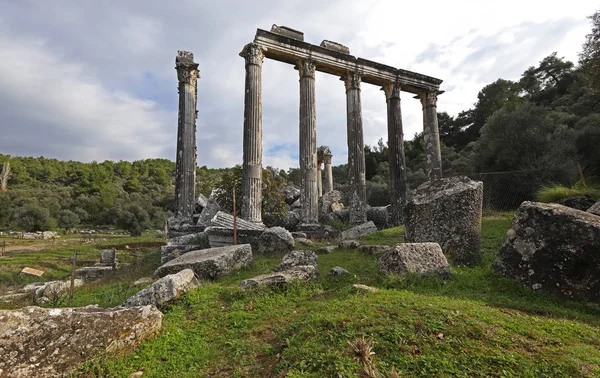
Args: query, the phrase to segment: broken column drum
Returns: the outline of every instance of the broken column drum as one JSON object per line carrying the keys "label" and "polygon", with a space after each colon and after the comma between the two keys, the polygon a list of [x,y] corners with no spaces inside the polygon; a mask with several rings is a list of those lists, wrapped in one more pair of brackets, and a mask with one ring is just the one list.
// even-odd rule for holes
{"label": "broken column drum", "polygon": [[[384,87],[388,106],[388,142],[392,156],[390,164],[390,184],[392,188],[392,222],[397,225],[401,219],[403,206],[407,199],[400,100],[400,90],[414,94],[423,102],[423,121],[427,158],[427,174],[430,179],[441,177],[441,158],[436,108],[437,96],[442,93],[439,89],[442,80],[406,70],[396,68],[350,55],[349,48],[336,42],[324,40],[319,46],[305,42],[303,33],[288,27],[273,25],[270,31],[258,29],[253,42],[247,45],[240,54],[246,61],[246,78],[244,116],[243,194],[242,217],[261,224],[262,111],[261,96],[261,71],[264,57],[297,66],[300,73],[300,163],[302,174],[302,223],[316,221],[318,197],[333,190],[331,170],[331,156],[324,155],[323,160],[314,157],[316,146],[315,87],[315,70],[342,78],[345,84],[347,104],[348,172],[352,210],[351,223],[360,224],[366,222],[366,190],[364,141],[361,102],[361,82]],[[319,175],[321,162],[326,165],[320,181]]]}
{"label": "broken column drum", "polygon": [[390,187],[391,207],[391,223],[396,226],[402,224],[402,219],[407,199],[407,175],[406,171],[403,134],[403,129],[401,113],[400,87],[400,83],[390,83],[381,88],[385,91],[387,106],[388,144],[389,152],[389,160],[390,178],[389,183]]}
{"label": "broken column drum", "polygon": [[[348,153],[348,180],[352,196],[356,193],[362,209],[366,203],[366,192],[365,161],[363,131],[361,102],[360,91],[361,77],[358,72],[349,72],[344,78],[346,90],[347,114],[347,131]],[[354,225],[366,222],[366,211],[362,217],[362,212],[351,211],[351,215],[350,224]]]}
{"label": "broken column drum", "polygon": [[176,165],[176,177],[175,216],[192,221],[195,201],[196,169],[196,153],[197,81],[199,77],[198,64],[193,61],[193,53],[179,50],[176,59],[176,67],[178,79],[179,104],[178,123],[178,131]]}
{"label": "broken column drum", "polygon": [[262,102],[262,65],[264,57],[263,48],[253,43],[246,45],[240,54],[245,60],[246,74],[245,78],[244,123],[242,181],[242,203],[241,216],[245,219],[257,223],[262,223],[261,205],[262,201]]}
{"label": "broken column drum", "polygon": [[300,141],[299,139],[300,153],[301,189],[301,222],[307,224],[318,223],[318,203],[317,162],[316,129],[315,84],[315,63],[309,60],[301,60],[298,65],[298,69],[300,77]]}

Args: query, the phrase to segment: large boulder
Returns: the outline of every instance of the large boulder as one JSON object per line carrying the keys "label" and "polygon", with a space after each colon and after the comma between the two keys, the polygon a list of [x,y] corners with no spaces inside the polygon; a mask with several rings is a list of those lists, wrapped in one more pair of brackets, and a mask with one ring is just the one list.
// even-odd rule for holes
{"label": "large boulder", "polygon": [[198,287],[199,283],[194,273],[191,269],[185,269],[177,273],[171,274],[159,279],[126,300],[121,306],[124,307],[130,307],[148,305],[152,304],[158,306],[178,298],[183,293],[194,288]]}
{"label": "large boulder", "polygon": [[214,279],[229,274],[233,271],[246,266],[252,261],[252,250],[250,244],[242,244],[231,246],[213,248],[189,252],[159,267],[155,272],[156,276],[163,277],[169,274],[177,273],[185,269],[192,269],[199,279]]}
{"label": "large boulder", "polygon": [[375,224],[371,221],[367,222],[351,228],[342,232],[341,236],[343,240],[352,239],[359,239],[361,236],[376,232],[377,232],[377,228]]}
{"label": "large boulder", "polygon": [[66,376],[86,361],[96,356],[119,356],[133,351],[142,340],[155,334],[160,330],[163,314],[153,306],[112,309],[104,309],[92,306],[81,308],[51,308],[27,307],[16,310],[0,310],[0,377],[51,377]]}
{"label": "large boulder", "polygon": [[245,280],[241,282],[241,286],[242,290],[246,290],[256,288],[260,286],[280,286],[295,280],[306,281],[317,279],[319,276],[318,268],[312,265],[308,265],[306,266],[296,266],[284,271],[276,272],[262,275]]}
{"label": "large boulder", "polygon": [[541,290],[577,300],[600,302],[600,217],[593,214],[556,204],[545,204],[526,201],[522,203],[505,238],[504,242],[493,264],[493,270],[535,290]]}
{"label": "large boulder", "polygon": [[284,255],[281,261],[274,269],[275,272],[284,271],[296,266],[306,266],[308,265],[317,267],[317,256],[314,251],[308,250],[294,250]]}
{"label": "large boulder", "polygon": [[579,210],[585,211],[595,204],[597,202],[589,195],[578,196],[572,197],[557,201],[557,203],[565,206],[573,208]]}
{"label": "large boulder", "polygon": [[405,241],[411,243],[434,242],[440,245],[445,255],[456,264],[469,265],[477,261],[480,257],[483,190],[483,183],[471,180],[467,177],[452,177],[426,182],[418,187],[415,194],[405,207]]}
{"label": "large boulder", "polygon": [[339,202],[342,198],[342,194],[339,190],[334,190],[330,192],[323,194],[319,199],[319,219],[323,219],[323,217],[330,213],[334,211],[332,208],[339,209]]}
{"label": "large boulder", "polygon": [[447,260],[438,243],[404,243],[391,248],[378,259],[378,266],[381,273],[386,274],[394,274],[403,275],[407,274],[434,275],[444,278],[450,278],[451,274]]}
{"label": "large boulder", "polygon": [[277,252],[280,253],[286,253],[294,249],[295,244],[292,234],[284,228],[280,227],[274,227],[266,230],[259,237],[257,244],[256,253],[260,254]]}
{"label": "large boulder", "polygon": [[588,213],[591,213],[600,216],[600,201],[597,202],[589,208],[587,210]]}

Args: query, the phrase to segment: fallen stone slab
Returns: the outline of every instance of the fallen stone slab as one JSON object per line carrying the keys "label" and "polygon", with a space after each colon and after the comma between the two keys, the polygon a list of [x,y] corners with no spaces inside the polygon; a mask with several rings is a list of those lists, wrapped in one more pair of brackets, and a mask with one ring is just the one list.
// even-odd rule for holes
{"label": "fallen stone slab", "polygon": [[282,227],[273,227],[265,230],[258,239],[256,250],[257,254],[274,253],[286,253],[294,249],[295,244],[293,236],[289,231]]}
{"label": "fallen stone slab", "polygon": [[274,269],[275,272],[284,271],[292,268],[296,266],[308,266],[308,265],[317,267],[317,257],[314,251],[308,250],[294,250],[284,255],[281,261]]}
{"label": "fallen stone slab", "polygon": [[206,234],[203,232],[198,232],[167,239],[165,244],[168,246],[194,245],[208,245],[208,240]]}
{"label": "fallen stone slab", "polygon": [[352,286],[356,289],[360,291],[367,291],[375,293],[379,291],[379,289],[377,288],[362,284],[353,284]]}
{"label": "fallen stone slab", "polygon": [[434,242],[440,245],[445,255],[453,262],[460,265],[470,265],[479,260],[481,252],[481,229],[483,194],[483,183],[462,176],[440,179],[426,182],[418,187],[415,194],[407,204],[405,208],[405,242],[410,243]]}
{"label": "fallen stone slab", "polygon": [[342,232],[341,236],[343,240],[353,239],[357,239],[365,235],[372,233],[377,232],[377,228],[373,221],[368,222],[364,223],[351,228]]}
{"label": "fallen stone slab", "polygon": [[167,245],[161,247],[161,265],[166,263],[189,252],[197,250],[206,249],[211,247],[207,240],[206,244],[188,245]]}
{"label": "fallen stone slab", "polygon": [[287,270],[259,276],[242,281],[240,285],[242,290],[246,290],[256,288],[260,286],[276,286],[285,284],[295,280],[306,281],[317,279],[319,275],[317,267],[310,265],[306,266],[296,266]]}
{"label": "fallen stone slab", "polygon": [[597,202],[589,208],[588,207],[587,212],[592,214],[600,216],[600,201]]}
{"label": "fallen stone slab", "polygon": [[185,269],[177,273],[168,275],[159,279],[134,295],[127,299],[121,306],[124,307],[129,307],[149,305],[153,305],[158,306],[176,299],[182,294],[187,291],[195,288],[199,286],[199,282],[195,276],[194,272],[190,269]]}
{"label": "fallen stone slab", "polygon": [[350,272],[342,267],[337,266],[333,268],[332,268],[328,274],[328,275],[336,278],[346,276],[350,274]]}
{"label": "fallen stone slab", "polygon": [[525,286],[575,300],[600,303],[600,217],[596,215],[557,204],[546,204],[526,201],[522,203],[516,215],[493,264],[494,272],[513,279]]}
{"label": "fallen stone slab", "polygon": [[313,246],[314,244],[310,239],[302,238],[297,238],[296,237],[295,242],[303,246]]}
{"label": "fallen stone slab", "polygon": [[77,276],[83,277],[87,279],[92,279],[101,277],[105,275],[105,274],[114,270],[112,266],[93,266],[91,267],[84,267],[76,270],[75,272]]}
{"label": "fallen stone slab", "polygon": [[247,244],[213,248],[189,252],[161,266],[155,271],[155,275],[159,277],[163,277],[169,274],[177,273],[185,269],[189,269],[193,270],[198,279],[214,279],[228,274],[249,264],[253,258],[251,245]]}
{"label": "fallen stone slab", "polygon": [[394,274],[403,275],[407,274],[434,275],[444,278],[450,278],[451,274],[447,260],[438,243],[404,243],[396,246],[383,254],[378,260],[378,266],[381,273],[386,274]]}
{"label": "fallen stone slab", "polygon": [[366,245],[364,246],[360,246],[359,249],[360,252],[372,255],[380,254],[388,251],[393,248],[393,246],[383,245]]}
{"label": "fallen stone slab", "polygon": [[[209,242],[211,248],[221,247],[234,245],[234,235],[233,228],[228,228],[212,226],[205,229]],[[248,229],[237,229],[237,244],[251,244],[255,251],[257,249],[259,237],[263,234],[264,230],[260,229],[246,230]]]}
{"label": "fallen stone slab", "polygon": [[357,248],[360,246],[360,242],[356,240],[343,240],[339,242],[338,246],[340,249]]}
{"label": "fallen stone slab", "polygon": [[329,254],[333,252],[336,248],[336,246],[324,246],[319,248],[314,251],[318,254]]}
{"label": "fallen stone slab", "polygon": [[[21,291],[29,293],[35,292],[35,297],[47,297],[49,298],[60,294],[69,291],[71,284],[69,279],[65,281],[60,281],[38,282],[27,285]],[[81,279],[74,279],[74,287],[79,287],[83,285],[85,280]]]}
{"label": "fallen stone slab", "polygon": [[42,276],[44,273],[44,271],[43,271],[28,267],[26,267],[22,269],[20,273],[22,275],[30,275],[38,277]]}
{"label": "fallen stone slab", "polygon": [[204,225],[198,225],[193,223],[192,220],[185,217],[171,217],[167,219],[167,238],[174,238],[191,234],[194,234],[202,231],[207,227]]}
{"label": "fallen stone slab", "polygon": [[104,309],[93,306],[79,308],[51,308],[27,307],[16,310],[0,310],[0,350],[2,354],[0,361],[0,377],[55,377],[67,375],[77,367],[95,356],[120,356],[133,351],[141,341],[155,334],[160,330],[163,314],[153,306],[112,309]]}
{"label": "fallen stone slab", "polygon": [[220,206],[216,200],[216,191],[217,190],[213,189],[204,207],[199,216],[198,220],[196,224],[200,226],[208,227],[210,222],[217,213],[221,210]]}
{"label": "fallen stone slab", "polygon": [[[233,215],[226,213],[222,211],[218,211],[210,221],[210,226],[214,227],[218,227],[230,229],[233,229],[234,221]],[[263,231],[267,228],[264,225],[251,222],[237,216],[235,221],[237,230],[259,230]]]}

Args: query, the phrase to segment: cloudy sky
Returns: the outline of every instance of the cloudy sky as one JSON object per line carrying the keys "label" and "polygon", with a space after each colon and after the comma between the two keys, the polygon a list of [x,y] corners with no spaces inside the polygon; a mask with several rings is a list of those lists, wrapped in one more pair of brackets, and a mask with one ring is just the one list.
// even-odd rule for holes
{"label": "cloudy sky", "polygon": [[[202,76],[198,83],[198,164],[213,168],[231,166],[242,162],[244,60],[238,55],[244,45],[252,40],[257,28],[269,30],[273,23],[304,31],[306,41],[318,45],[324,38],[348,45],[353,55],[443,79],[442,88],[447,92],[438,99],[438,110],[455,114],[472,106],[481,87],[499,78],[517,80],[525,69],[555,51],[574,62],[590,26],[588,17],[599,7],[597,1],[505,1],[303,0],[299,1],[203,0],[0,0],[0,153],[24,156],[41,156],[78,161],[162,158],[174,160],[177,128],[177,81],[173,63],[178,49],[193,51]],[[291,66],[266,59],[263,68],[263,164],[285,169],[298,165],[298,73]],[[317,72],[316,84],[318,144],[331,146],[335,165],[345,162],[347,154],[344,84],[338,78]],[[365,143],[373,145],[386,136],[385,97],[378,87],[363,84],[362,96]],[[405,135],[408,139],[422,128],[420,103],[407,93],[402,94],[402,106]]]}

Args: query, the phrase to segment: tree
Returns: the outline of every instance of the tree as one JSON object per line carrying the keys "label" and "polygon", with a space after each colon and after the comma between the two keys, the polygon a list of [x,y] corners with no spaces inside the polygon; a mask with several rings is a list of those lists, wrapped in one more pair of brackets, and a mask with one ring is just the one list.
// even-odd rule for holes
{"label": "tree", "polygon": [[74,212],[67,209],[64,209],[59,212],[57,221],[60,227],[65,229],[65,233],[68,234],[70,229],[79,225],[80,219],[78,215]]}
{"label": "tree", "polygon": [[55,220],[50,217],[48,210],[40,207],[34,204],[30,204],[22,208],[15,214],[15,218],[17,226],[27,232],[47,231],[55,226]]}
{"label": "tree", "polygon": [[575,124],[576,134],[577,132],[575,144],[579,160],[583,168],[585,174],[600,181],[600,114],[591,114]]}
{"label": "tree", "polygon": [[132,236],[140,236],[150,225],[150,218],[148,213],[137,203],[133,203],[128,205],[122,209],[118,207],[114,208],[116,211],[116,224],[125,230],[129,231]]}
{"label": "tree", "polygon": [[12,202],[9,196],[5,193],[0,192],[0,226],[6,225],[8,222],[10,218],[12,206]]}
{"label": "tree", "polygon": [[579,63],[582,74],[589,89],[596,93],[600,92],[600,10],[599,10],[589,17],[592,23],[592,32],[586,35],[586,40],[582,47],[582,51],[579,55]]}

